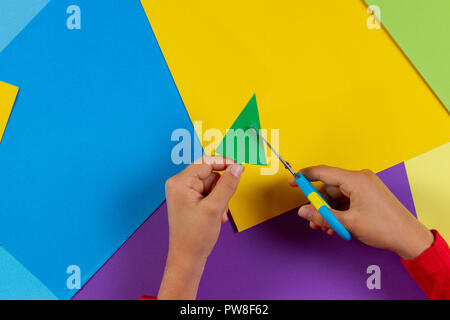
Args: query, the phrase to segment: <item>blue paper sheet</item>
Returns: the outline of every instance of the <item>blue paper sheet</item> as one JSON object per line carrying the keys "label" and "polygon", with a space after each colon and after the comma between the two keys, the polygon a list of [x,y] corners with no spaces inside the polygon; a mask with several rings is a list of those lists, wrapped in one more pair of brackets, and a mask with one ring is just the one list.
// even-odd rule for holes
{"label": "blue paper sheet", "polygon": [[183,168],[171,162],[171,133],[178,128],[186,128],[195,135],[189,118],[144,12],[138,0],[108,1],[77,0],[77,5],[81,8],[82,30],[68,30],[66,26],[66,9],[73,1],[52,1],[0,55],[0,79],[22,88],[9,121],[8,131],[0,147],[0,242],[7,247],[9,252],[39,279],[59,298],[68,299],[77,292],[66,287],[67,267],[74,264],[80,267],[82,284],[86,282],[139,226],[164,201],[164,181]]}
{"label": "blue paper sheet", "polygon": [[37,300],[53,300],[57,297],[40,281],[24,267],[11,255],[10,255],[6,249],[0,246],[0,300],[31,300],[29,299]]}
{"label": "blue paper sheet", "polygon": [[47,4],[50,0],[0,0],[0,52],[10,43]]}

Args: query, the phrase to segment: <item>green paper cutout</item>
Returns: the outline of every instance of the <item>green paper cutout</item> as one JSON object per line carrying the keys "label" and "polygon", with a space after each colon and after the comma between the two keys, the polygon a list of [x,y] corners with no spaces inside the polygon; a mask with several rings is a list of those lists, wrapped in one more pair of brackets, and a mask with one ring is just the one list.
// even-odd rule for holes
{"label": "green paper cutout", "polygon": [[235,160],[238,163],[245,163],[259,165],[267,165],[263,142],[256,131],[252,127],[252,126],[258,130],[261,130],[260,121],[255,93],[230,128],[222,141],[215,151],[216,153]]}
{"label": "green paper cutout", "polygon": [[381,15],[381,23],[384,25],[391,35],[444,105],[450,111],[450,0],[365,0],[368,5],[375,5],[379,6]]}

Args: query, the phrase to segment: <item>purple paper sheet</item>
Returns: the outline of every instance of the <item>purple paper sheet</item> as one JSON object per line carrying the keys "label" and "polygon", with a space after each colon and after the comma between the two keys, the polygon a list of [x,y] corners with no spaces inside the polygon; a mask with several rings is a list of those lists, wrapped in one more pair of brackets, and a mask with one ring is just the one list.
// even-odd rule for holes
{"label": "purple paper sheet", "polygon": [[[231,223],[227,223],[223,226],[219,240],[207,263],[198,294],[198,299],[426,299],[425,295],[409,276],[396,255],[389,252],[368,247],[354,240],[347,242],[336,236],[331,237],[319,231],[310,230],[307,223],[298,217],[295,210],[240,233],[235,232]],[[74,297],[74,299],[138,299],[140,295],[157,295],[164,268],[168,244],[168,233],[167,210],[165,202],[130,238],[88,282]],[[414,206],[404,165],[401,163],[378,174],[392,191],[409,210],[415,214]],[[369,290],[365,284],[369,275],[365,271],[372,263],[381,267],[381,290]]]}

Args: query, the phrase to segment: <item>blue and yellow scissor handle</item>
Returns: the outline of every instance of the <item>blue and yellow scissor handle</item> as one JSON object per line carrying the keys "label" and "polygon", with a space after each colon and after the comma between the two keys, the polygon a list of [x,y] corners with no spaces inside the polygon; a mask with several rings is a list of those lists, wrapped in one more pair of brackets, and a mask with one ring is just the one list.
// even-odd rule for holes
{"label": "blue and yellow scissor handle", "polygon": [[341,237],[346,240],[351,240],[351,234],[347,230],[332,213],[329,205],[313,185],[300,173],[296,173],[294,177],[297,184],[306,196],[313,206],[317,209],[319,213],[336,233]]}

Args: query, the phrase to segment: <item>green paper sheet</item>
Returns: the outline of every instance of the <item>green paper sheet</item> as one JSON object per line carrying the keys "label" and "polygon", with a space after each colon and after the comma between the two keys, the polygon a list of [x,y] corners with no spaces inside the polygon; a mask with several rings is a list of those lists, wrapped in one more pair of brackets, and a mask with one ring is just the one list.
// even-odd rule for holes
{"label": "green paper sheet", "polygon": [[377,5],[380,9],[382,23],[416,68],[444,105],[450,111],[450,0],[365,0],[368,5]]}
{"label": "green paper sheet", "polygon": [[229,158],[233,159],[238,163],[244,163],[260,165],[267,165],[264,148],[264,144],[257,133],[252,127],[252,126],[258,130],[261,130],[260,122],[256,98],[256,95],[254,94],[233,124],[218,147],[215,152]]}

